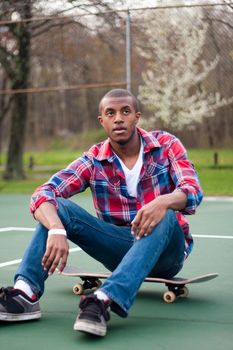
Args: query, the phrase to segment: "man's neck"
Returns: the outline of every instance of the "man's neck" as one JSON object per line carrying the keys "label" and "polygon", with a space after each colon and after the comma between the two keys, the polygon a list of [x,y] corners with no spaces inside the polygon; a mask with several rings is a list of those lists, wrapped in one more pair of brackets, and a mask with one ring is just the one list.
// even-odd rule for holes
{"label": "man's neck", "polygon": [[132,169],[136,162],[138,158],[140,150],[141,142],[139,134],[135,134],[135,137],[128,143],[123,145],[116,143],[112,143],[111,141],[111,145],[113,150],[116,154],[123,162],[129,169]]}

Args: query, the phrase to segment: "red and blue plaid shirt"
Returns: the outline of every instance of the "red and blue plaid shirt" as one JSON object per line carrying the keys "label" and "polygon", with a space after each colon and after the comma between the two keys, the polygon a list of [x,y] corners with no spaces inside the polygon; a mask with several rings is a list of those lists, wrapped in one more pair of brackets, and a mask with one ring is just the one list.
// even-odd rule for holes
{"label": "red and blue plaid shirt", "polygon": [[192,237],[189,231],[189,226],[185,214],[194,214],[197,207],[200,203],[202,199],[202,193],[196,172],[191,162],[187,159],[186,150],[180,141],[175,137],[167,132],[161,131],[146,132],[145,130],[138,128],[138,131],[141,136],[144,148],[143,159],[143,163],[137,188],[137,198],[131,197],[128,193],[124,173],[121,167],[120,163],[112,149],[108,139],[92,147],[79,158],[71,163],[67,168],[60,171],[51,177],[49,181],[36,189],[32,197],[30,209],[32,213],[45,201],[51,202],[57,207],[56,197],[68,198],[78,193],[83,192],[86,188],[90,187],[97,216],[107,222],[117,225],[129,225],[134,218],[137,212],[142,206],[151,201],[158,196],[176,191],[181,191],[185,193],[187,197],[187,204],[185,209],[176,212],[177,218],[185,236],[187,255],[191,251],[193,243]]}

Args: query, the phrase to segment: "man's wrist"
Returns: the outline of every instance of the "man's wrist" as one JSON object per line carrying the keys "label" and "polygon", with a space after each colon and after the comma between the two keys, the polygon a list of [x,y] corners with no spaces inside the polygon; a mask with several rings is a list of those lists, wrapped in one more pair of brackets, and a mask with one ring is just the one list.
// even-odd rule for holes
{"label": "man's wrist", "polygon": [[186,204],[187,200],[187,198],[186,194],[182,191],[174,191],[174,192],[158,196],[156,199],[157,200],[158,200],[160,205],[161,205],[166,209],[180,210],[184,208]]}
{"label": "man's wrist", "polygon": [[48,233],[49,237],[51,235],[60,235],[67,236],[66,230],[65,229],[57,228],[53,228],[49,230]]}
{"label": "man's wrist", "polygon": [[174,192],[160,196],[161,200],[161,201],[166,208],[166,209],[181,210],[185,207],[187,201],[187,197],[185,193],[182,191],[174,191]]}

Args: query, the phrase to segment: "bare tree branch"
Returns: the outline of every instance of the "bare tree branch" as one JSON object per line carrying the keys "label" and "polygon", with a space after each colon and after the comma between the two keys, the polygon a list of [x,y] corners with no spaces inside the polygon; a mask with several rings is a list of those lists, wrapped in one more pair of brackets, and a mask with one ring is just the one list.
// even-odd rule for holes
{"label": "bare tree branch", "polygon": [[43,34],[56,27],[63,27],[69,24],[75,23],[79,25],[81,24],[74,21],[68,20],[67,22],[63,23],[59,22],[61,23],[57,23],[55,24],[50,22],[46,27],[45,23],[47,22],[43,22],[43,26],[40,26],[43,28],[39,31],[35,31],[34,33],[32,33],[31,37],[34,38],[39,36]]}
{"label": "bare tree branch", "polygon": [[233,30],[233,25],[228,22],[225,21],[219,18],[217,18],[209,17],[208,15],[204,18],[207,19],[210,23],[210,21],[212,22],[216,22],[224,24],[226,26],[232,30]]}
{"label": "bare tree branch", "polygon": [[10,79],[12,79],[14,76],[14,70],[11,63],[9,59],[10,56],[12,60],[14,56],[10,53],[3,47],[0,44],[0,61],[2,65],[7,73]]}
{"label": "bare tree branch", "polygon": [[232,10],[233,8],[233,3],[230,3],[225,0],[224,1],[224,3],[228,5]]}

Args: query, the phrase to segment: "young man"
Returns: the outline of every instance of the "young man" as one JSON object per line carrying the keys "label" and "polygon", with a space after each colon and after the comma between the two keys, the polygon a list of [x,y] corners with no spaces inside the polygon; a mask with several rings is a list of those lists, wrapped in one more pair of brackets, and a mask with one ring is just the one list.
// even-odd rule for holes
{"label": "young man", "polygon": [[[108,137],[105,141],[94,146],[67,167],[56,174],[45,184],[39,187],[32,196],[31,211],[39,223],[16,274],[14,288],[2,288],[0,299],[0,320],[17,321],[41,318],[39,299],[43,295],[45,279],[58,268],[61,272],[66,265],[68,254],[68,239],[80,246],[84,251],[113,272],[97,292],[81,299],[80,310],[74,325],[74,330],[105,336],[111,311],[125,318],[146,275],[171,278],[181,270],[185,259],[191,251],[193,243],[188,224],[184,214],[193,214],[201,201],[202,194],[195,170],[187,158],[185,149],[178,139],[169,133],[160,131],[147,132],[137,126],[140,116],[137,100],[129,91],[121,89],[114,89],[105,94],[99,105],[99,121],[104,128]],[[88,186],[91,190],[98,219],[77,205],[67,199],[77,193],[84,191]]]}

